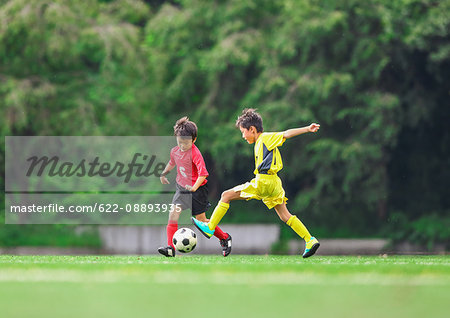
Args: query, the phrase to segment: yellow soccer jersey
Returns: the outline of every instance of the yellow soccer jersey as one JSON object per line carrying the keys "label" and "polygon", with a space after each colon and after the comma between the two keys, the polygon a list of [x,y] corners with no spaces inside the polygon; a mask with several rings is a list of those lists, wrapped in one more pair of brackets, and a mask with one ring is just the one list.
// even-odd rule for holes
{"label": "yellow soccer jersey", "polygon": [[270,175],[275,174],[282,169],[283,165],[281,156],[279,151],[277,147],[281,146],[286,140],[283,136],[284,132],[269,132],[261,134],[255,143],[254,153],[255,155],[255,167],[254,174],[268,174]]}

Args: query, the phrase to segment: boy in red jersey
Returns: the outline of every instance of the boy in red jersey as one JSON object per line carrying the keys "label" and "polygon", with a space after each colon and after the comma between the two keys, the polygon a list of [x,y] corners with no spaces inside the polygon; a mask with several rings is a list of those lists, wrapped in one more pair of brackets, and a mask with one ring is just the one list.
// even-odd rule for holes
{"label": "boy in red jersey", "polygon": [[[173,198],[172,202],[176,208],[169,213],[169,218],[167,228],[167,237],[168,247],[159,247],[158,252],[167,257],[175,257],[175,249],[172,241],[174,233],[178,230],[178,222],[179,216],[182,210],[191,209],[193,217],[200,221],[207,222],[205,212],[211,205],[208,200],[207,176],[209,175],[203,158],[200,151],[194,144],[197,138],[197,127],[195,123],[191,121],[185,116],[177,121],[174,127],[174,135],[176,136],[178,146],[172,148],[170,155],[170,159],[161,175],[160,179],[162,184],[170,184],[165,176],[174,168],[177,167],[176,188],[176,192]],[[231,251],[231,236],[223,231],[217,226],[214,234],[219,240],[222,247],[224,256],[228,256]]]}
{"label": "boy in red jersey", "polygon": [[209,222],[203,222],[193,218],[194,225],[208,238],[214,235],[217,225],[226,213],[230,205],[230,201],[256,199],[261,200],[270,209],[274,208],[280,219],[293,229],[305,242],[305,249],[303,254],[303,258],[309,257],[315,254],[320,245],[319,241],[309,233],[308,229],[304,225],[296,216],[291,214],[286,206],[287,199],[280,179],[277,174],[283,167],[282,159],[279,149],[287,139],[306,133],[315,133],[321,128],[319,124],[313,123],[305,127],[291,129],[279,132],[263,132],[263,123],[260,114],[254,109],[245,109],[238,118],[235,125],[240,129],[243,138],[250,144],[255,144],[254,152],[255,160],[255,178],[249,182],[237,186],[222,193],[221,199],[215,209]]}

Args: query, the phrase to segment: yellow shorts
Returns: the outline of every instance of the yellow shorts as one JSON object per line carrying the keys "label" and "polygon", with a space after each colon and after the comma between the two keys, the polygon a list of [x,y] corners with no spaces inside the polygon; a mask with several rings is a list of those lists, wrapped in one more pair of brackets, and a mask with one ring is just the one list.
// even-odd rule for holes
{"label": "yellow shorts", "polygon": [[265,205],[270,209],[277,205],[285,203],[288,200],[285,196],[285,192],[282,186],[281,179],[277,175],[257,174],[256,177],[249,182],[237,186],[232,189],[236,192],[241,191],[240,196],[246,200],[255,199],[262,200]]}

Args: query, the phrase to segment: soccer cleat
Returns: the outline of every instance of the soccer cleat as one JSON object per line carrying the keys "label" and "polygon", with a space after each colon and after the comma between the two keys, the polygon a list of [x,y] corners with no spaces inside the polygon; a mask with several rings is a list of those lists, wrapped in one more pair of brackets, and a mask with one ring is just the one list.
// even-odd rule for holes
{"label": "soccer cleat", "polygon": [[163,255],[167,257],[175,257],[175,249],[171,246],[167,246],[169,247],[162,247],[158,248],[158,252]]}
{"label": "soccer cleat", "polygon": [[315,237],[311,237],[311,238],[305,245],[305,250],[303,254],[303,258],[307,258],[315,254],[320,245],[320,244],[316,238]]}
{"label": "soccer cleat", "polygon": [[208,223],[200,221],[193,217],[191,217],[193,223],[197,228],[206,238],[210,239],[213,235],[215,231],[216,230],[210,230],[208,224]]}
{"label": "soccer cleat", "polygon": [[231,252],[232,239],[231,235],[227,233],[228,235],[229,236],[225,239],[220,240],[220,244],[222,247],[223,251],[223,255],[224,257],[228,256]]}

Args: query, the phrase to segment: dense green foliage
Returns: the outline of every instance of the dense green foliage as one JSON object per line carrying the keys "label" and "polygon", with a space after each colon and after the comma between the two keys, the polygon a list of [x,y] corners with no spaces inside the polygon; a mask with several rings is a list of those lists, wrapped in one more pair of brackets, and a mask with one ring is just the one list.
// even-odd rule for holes
{"label": "dense green foliage", "polygon": [[[135,1],[1,0],[0,5],[0,125],[3,135],[170,135],[174,121],[185,114],[197,122],[200,130],[198,144],[205,156],[211,173],[212,201],[216,202],[222,190],[250,179],[253,168],[252,148],[245,143],[234,126],[235,119],[244,107],[257,107],[263,116],[266,131],[276,131],[306,125],[313,121],[321,123],[320,134],[301,136],[286,142],[282,149],[285,166],[280,174],[286,186],[290,210],[299,215],[312,228],[319,227],[330,236],[346,233],[354,235],[376,235],[388,223],[393,212],[402,214],[408,224],[433,213],[432,222],[448,221],[450,209],[450,125],[449,91],[450,87],[449,1],[417,0],[358,0],[209,1],[193,0],[169,1]],[[251,209],[238,205],[249,221],[263,210],[259,205],[250,205]],[[449,240],[448,234],[433,235],[419,240]],[[242,219],[234,214],[225,221]],[[273,221],[274,216],[269,212],[266,219]]]}
{"label": "dense green foliage", "polygon": [[101,243],[97,228],[93,226],[88,228],[87,230],[80,231],[80,229],[73,225],[60,224],[50,225],[34,225],[30,224],[22,225],[15,225],[11,224],[7,225],[1,225],[0,238],[0,246],[6,247],[25,246],[34,246],[38,247],[43,246],[68,247],[82,247],[99,248],[101,247]]}

